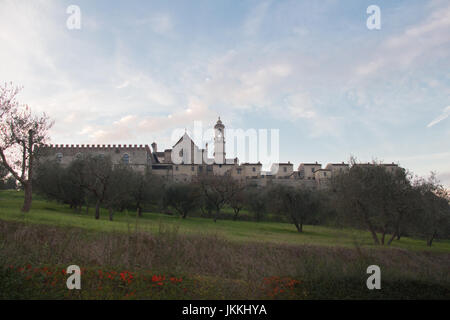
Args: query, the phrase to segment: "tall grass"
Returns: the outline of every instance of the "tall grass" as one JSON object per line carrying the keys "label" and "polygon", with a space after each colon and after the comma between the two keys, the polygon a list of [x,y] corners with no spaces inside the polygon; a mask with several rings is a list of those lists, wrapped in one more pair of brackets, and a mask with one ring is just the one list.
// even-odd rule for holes
{"label": "tall grass", "polygon": [[[67,266],[73,264],[90,269],[128,270],[139,273],[151,272],[182,277],[188,283],[189,295],[175,290],[162,298],[231,299],[292,298],[297,299],[310,298],[314,299],[353,298],[450,298],[450,279],[449,274],[450,254],[444,253],[414,252],[401,249],[374,249],[357,247],[352,248],[248,242],[244,243],[229,240],[218,235],[205,234],[189,235],[180,233],[177,227],[160,223],[156,232],[138,232],[137,225],[127,233],[120,232],[100,233],[77,228],[66,228],[4,221],[0,220],[0,267],[4,270],[11,266]],[[367,278],[366,269],[371,264],[380,265],[382,272],[382,291],[369,291],[365,284]],[[20,288],[27,285],[23,280],[16,282],[0,281],[4,298],[8,298],[8,292],[20,295]],[[279,289],[284,283],[298,281],[287,294],[286,289]],[[149,295],[146,290],[138,291],[136,297],[154,298],[159,296]],[[121,289],[119,285],[110,287],[111,293]],[[90,292],[89,280],[85,280],[87,287],[83,292]],[[267,290],[270,285],[282,292]],[[57,295],[51,298],[65,298]]]}

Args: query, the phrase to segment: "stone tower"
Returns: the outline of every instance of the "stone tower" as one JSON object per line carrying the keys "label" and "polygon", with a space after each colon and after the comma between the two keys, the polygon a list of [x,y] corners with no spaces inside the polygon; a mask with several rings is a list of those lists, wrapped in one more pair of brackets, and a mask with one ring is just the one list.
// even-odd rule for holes
{"label": "stone tower", "polygon": [[218,121],[214,127],[215,131],[214,144],[214,160],[216,164],[224,164],[225,162],[225,144],[224,131],[225,127],[219,117]]}

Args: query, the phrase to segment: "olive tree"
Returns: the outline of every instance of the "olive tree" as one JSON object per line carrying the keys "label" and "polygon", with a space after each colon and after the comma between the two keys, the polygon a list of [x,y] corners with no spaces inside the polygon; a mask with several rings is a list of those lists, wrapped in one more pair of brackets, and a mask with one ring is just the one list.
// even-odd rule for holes
{"label": "olive tree", "polygon": [[204,201],[208,203],[207,206],[214,208],[214,222],[216,222],[221,210],[236,193],[240,190],[237,186],[237,182],[232,177],[227,175],[223,176],[212,176],[205,175],[207,176],[200,176],[197,181],[201,191],[204,198]]}
{"label": "olive tree", "polygon": [[166,188],[164,196],[166,204],[174,208],[180,215],[184,220],[189,213],[196,209],[200,206],[201,196],[201,191],[197,185],[193,184],[185,184],[175,183],[170,185]]}
{"label": "olive tree", "polygon": [[298,232],[303,232],[303,226],[316,212],[319,206],[319,199],[314,191],[306,188],[280,185],[270,190],[270,197],[272,200],[272,204],[279,212],[284,213],[295,226]]}
{"label": "olive tree", "polygon": [[425,238],[428,246],[431,246],[433,242],[436,238],[446,238],[450,237],[450,194],[437,180],[433,173],[428,180],[422,179],[415,185],[421,196],[421,209],[414,219],[414,224],[413,229],[416,234]]}

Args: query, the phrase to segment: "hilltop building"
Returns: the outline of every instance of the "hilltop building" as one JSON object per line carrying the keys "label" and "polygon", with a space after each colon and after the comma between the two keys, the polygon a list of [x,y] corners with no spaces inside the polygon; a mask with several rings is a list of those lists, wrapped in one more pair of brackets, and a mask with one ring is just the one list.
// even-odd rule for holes
{"label": "hilltop building", "polygon": [[[154,174],[174,182],[189,182],[201,175],[216,175],[220,176],[229,175],[236,179],[247,181],[260,186],[271,184],[300,185],[312,188],[325,188],[329,179],[333,176],[349,169],[349,164],[343,163],[329,163],[323,168],[321,163],[301,163],[295,172],[293,163],[274,163],[268,172],[262,171],[262,163],[239,163],[238,158],[230,159],[226,158],[225,126],[219,118],[214,127],[214,147],[213,158],[208,158],[208,143],[203,150],[197,146],[186,132],[172,148],[159,151],[156,141],[151,144],[151,148],[147,145],[70,145],[48,145],[41,147],[45,154],[45,159],[54,160],[65,165],[85,154],[97,156],[109,156],[114,163],[123,163],[131,166],[135,169],[141,171],[148,169]],[[385,165],[387,169],[393,170],[399,166],[393,163]]]}

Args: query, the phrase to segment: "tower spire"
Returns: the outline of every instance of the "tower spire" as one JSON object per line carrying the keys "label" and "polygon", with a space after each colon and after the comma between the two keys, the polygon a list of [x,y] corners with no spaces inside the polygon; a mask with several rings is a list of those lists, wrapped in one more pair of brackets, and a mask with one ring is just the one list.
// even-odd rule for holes
{"label": "tower spire", "polygon": [[215,131],[214,144],[214,159],[216,164],[224,164],[225,162],[225,144],[224,133],[225,127],[220,119],[220,115],[217,122],[214,127]]}

